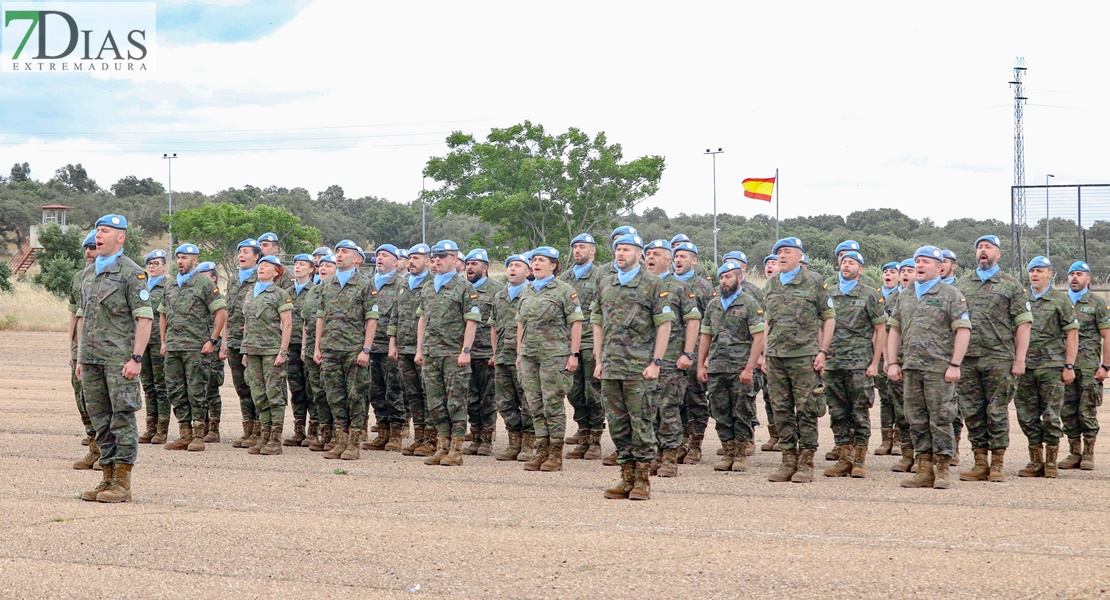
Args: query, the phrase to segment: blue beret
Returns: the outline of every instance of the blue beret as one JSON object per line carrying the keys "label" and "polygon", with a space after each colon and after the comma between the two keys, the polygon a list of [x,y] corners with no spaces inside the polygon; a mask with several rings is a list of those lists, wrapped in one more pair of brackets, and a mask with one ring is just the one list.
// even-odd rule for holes
{"label": "blue beret", "polygon": [[883,265],[881,270],[886,271],[884,270],[891,269],[898,270],[899,268],[899,263],[897,262],[889,262]]}
{"label": "blue beret", "polygon": [[727,261],[719,267],[717,271],[717,276],[719,277],[723,274],[732,270],[737,270],[741,268],[736,262]]}
{"label": "blue beret", "polygon": [[1083,261],[1076,261],[1069,267],[1068,274],[1078,271],[1091,272],[1089,264]]}
{"label": "blue beret", "polygon": [[611,239],[618,236],[629,235],[637,235],[637,231],[634,227],[630,226],[620,226],[613,230],[610,236]]}
{"label": "blue beret", "polygon": [[247,238],[237,244],[237,250],[246,247],[259,248],[259,245],[256,239],[251,238]]}
{"label": "blue beret", "polygon": [[210,261],[206,261],[199,264],[197,268],[198,272],[203,272],[214,271],[216,268],[216,264]]}
{"label": "blue beret", "polygon": [[457,251],[459,249],[457,244],[451,240],[441,240],[434,245],[431,249],[432,252],[449,251],[453,250]]}
{"label": "blue beret", "polygon": [[199,255],[199,248],[194,244],[184,243],[179,245],[175,251],[175,255],[179,254],[192,255]]}
{"label": "blue beret", "polygon": [[940,249],[934,246],[922,246],[915,251],[913,258],[924,257],[930,258],[938,261],[938,262],[942,260],[942,254]]}
{"label": "blue beret", "polygon": [[264,256],[258,260],[259,264],[264,262],[273,264],[277,266],[282,266],[281,260],[276,256]]}
{"label": "blue beret", "polygon": [[[166,259],[166,252],[160,249],[156,249],[147,254],[144,259],[144,263],[148,263],[152,260],[157,259]],[[182,247],[183,246],[179,246],[179,254]],[[192,246],[190,245],[182,245],[185,246]],[[194,253],[199,255],[199,252]]]}
{"label": "blue beret", "polygon": [[980,242],[986,241],[997,247],[1001,250],[1001,242],[999,237],[995,235],[985,235],[978,238],[973,245],[973,248],[977,248]]}
{"label": "blue beret", "polygon": [[571,244],[572,246],[577,243],[584,243],[596,245],[596,243],[592,235],[588,233],[584,233],[578,235],[571,240]]}
{"label": "blue beret", "polygon": [[670,245],[668,241],[664,239],[657,239],[648,243],[644,246],[644,250],[655,249],[664,249],[669,256],[671,253],[671,249]]}
{"label": "blue beret", "polygon": [[856,251],[860,250],[860,245],[857,241],[853,240],[845,240],[836,246],[834,251],[834,255],[838,255],[841,251]]}
{"label": "blue beret", "polygon": [[348,239],[344,239],[337,243],[335,247],[336,250],[343,248],[349,249],[351,250],[360,251],[359,246],[352,241]]}
{"label": "blue beret", "polygon": [[899,263],[899,270],[906,268],[915,268],[915,264],[913,258],[905,259]]}
{"label": "blue beret", "polygon": [[118,229],[127,230],[128,222],[125,216],[114,214],[108,214],[99,218],[95,223],[95,227],[105,226]]}
{"label": "blue beret", "polygon": [[93,247],[95,248],[96,242],[95,243],[96,230],[94,229],[87,234],[84,239],[82,244],[82,248]]}
{"label": "blue beret", "polygon": [[770,261],[773,260],[777,261],[777,255],[773,254],[772,254],[765,256],[763,263],[765,264]]}
{"label": "blue beret", "polygon": [[741,251],[730,251],[724,255],[723,259],[724,261],[735,260],[743,263],[746,265],[748,261],[745,253]]}
{"label": "blue beret", "polygon": [[279,241],[277,234],[272,232],[268,232],[261,235],[258,239],[259,242],[275,242],[275,243]]}
{"label": "blue beret", "polygon": [[527,265],[530,262],[523,255],[519,254],[515,254],[508,257],[505,261],[505,265],[506,267],[512,262],[516,261],[521,262]]}
{"label": "blue beret", "polygon": [[531,257],[539,256],[543,256],[553,260],[559,260],[560,252],[556,249],[549,246],[540,246],[531,251]]}
{"label": "blue beret", "polygon": [[399,256],[399,250],[395,245],[386,243],[381,245],[375,250],[375,256],[378,252],[385,251],[397,257]]}
{"label": "blue beret", "polygon": [[851,258],[861,264],[865,264],[865,260],[861,253],[857,251],[848,251],[840,257],[843,258]]}
{"label": "blue beret", "polygon": [[796,237],[789,237],[778,240],[774,245],[771,253],[777,255],[778,250],[781,248],[795,248],[799,250],[803,250],[803,241]]}
{"label": "blue beret", "polygon": [[808,256],[807,254],[803,252],[800,261],[800,263],[809,265],[808,264]]}
{"label": "blue beret", "polygon": [[318,247],[312,252],[312,256],[316,257],[321,256],[325,256],[332,253],[331,249],[324,247]]}
{"label": "blue beret", "polygon": [[464,257],[464,261],[480,261],[489,264],[489,260],[487,251],[481,248],[477,248],[472,250]]}
{"label": "blue beret", "polygon": [[529,264],[533,256],[533,250],[522,252],[521,255]]}
{"label": "blue beret", "polygon": [[431,250],[427,244],[422,243],[412,246],[409,250],[409,254],[429,254]]}
{"label": "blue beret", "polygon": [[698,247],[691,242],[687,241],[685,242],[681,242],[672,248],[672,253],[680,251],[685,251],[690,252],[696,255],[698,254]]}
{"label": "blue beret", "polygon": [[1027,270],[1031,270],[1038,267],[1047,268],[1052,268],[1052,263],[1047,257],[1043,256],[1036,256],[1028,262]]}
{"label": "blue beret", "polygon": [[401,248],[399,249],[398,250],[398,257],[401,258],[408,259],[410,254],[409,250]]}
{"label": "blue beret", "polygon": [[329,262],[333,264],[337,264],[337,258],[335,254],[328,254],[328,255],[321,257],[320,260],[321,263],[325,262]]}
{"label": "blue beret", "polygon": [[957,254],[952,251],[948,249],[942,249],[942,259],[949,259],[953,261],[957,261]]}
{"label": "blue beret", "polygon": [[303,261],[313,263],[314,261],[312,256],[307,254],[298,254],[293,258],[293,262]]}
{"label": "blue beret", "polygon": [[672,237],[670,241],[671,245],[683,242],[691,242],[690,238],[686,234],[680,233]]}
{"label": "blue beret", "polygon": [[631,234],[624,234],[617,238],[613,242],[613,248],[621,244],[632,245],[638,247],[643,248],[643,240],[638,235],[629,233]]}

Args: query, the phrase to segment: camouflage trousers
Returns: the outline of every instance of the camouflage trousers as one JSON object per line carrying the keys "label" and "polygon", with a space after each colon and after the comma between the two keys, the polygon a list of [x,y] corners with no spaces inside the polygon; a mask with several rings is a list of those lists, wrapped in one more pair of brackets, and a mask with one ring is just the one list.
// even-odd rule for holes
{"label": "camouflage trousers", "polygon": [[77,364],[75,360],[71,360],[71,384],[74,391],[75,401],[86,435],[91,437],[95,435],[95,429],[93,426],[86,407],[81,390],[81,380],[77,379],[76,374],[76,366]]}
{"label": "camouflage trousers", "polygon": [[219,421],[222,415],[222,399],[220,389],[225,380],[224,361],[219,358],[218,345],[210,355],[203,355],[202,361],[206,374],[206,397],[209,419]]}
{"label": "camouflage trousers", "polygon": [[817,420],[826,413],[825,395],[815,391],[820,385],[820,376],[813,368],[813,356],[785,358],[767,356],[766,362],[768,389],[770,394],[774,420],[778,432],[780,448],[784,450],[807,449],[815,450],[818,446]]}
{"label": "camouflage trousers", "polygon": [[905,370],[903,374],[904,382],[904,410],[909,426],[911,439],[916,454],[931,454],[951,457],[954,453],[955,445],[952,422],[955,417],[956,409],[954,390],[956,384],[945,381],[943,372],[929,372],[917,370]]}
{"label": "camouflage trousers", "polygon": [[[521,433],[534,433],[534,423],[516,366],[512,364],[496,364],[495,369],[495,403],[508,432]],[[583,370],[580,365],[579,371]]]}
{"label": "camouflage trousers", "polygon": [[683,441],[683,429],[681,419],[681,410],[685,397],[685,392],[689,381],[687,371],[673,368],[662,368],[660,372],[659,379],[660,389],[659,396],[654,403],[657,407],[655,423],[656,436],[659,450],[679,448]]}
{"label": "camouflage trousers", "polygon": [[494,367],[489,365],[489,358],[480,358],[474,357],[471,364],[472,369],[467,398],[467,413],[472,431],[495,426],[497,413],[494,401]]}
{"label": "camouflage trousers", "polygon": [[168,397],[167,386],[164,370],[164,356],[158,353],[157,349],[149,346],[143,355],[140,379],[146,403],[146,414],[147,418],[169,419],[172,404]]}
{"label": "camouflage trousers", "polygon": [[568,399],[573,409],[573,418],[579,429],[587,429],[600,431],[605,429],[605,412],[601,395],[601,382],[593,377],[596,362],[591,348],[582,348],[579,363],[579,368],[574,372],[570,389],[568,393]]}
{"label": "camouflage trousers", "polygon": [[1091,440],[1096,438],[1099,431],[1099,426],[1097,412],[1102,403],[1103,393],[1103,382],[1094,379],[1095,369],[1077,369],[1072,383],[1065,386],[1063,405],[1060,412],[1063,430],[1069,439],[1077,439],[1081,437]]}
{"label": "camouflage trousers", "polygon": [[208,377],[203,362],[204,355],[199,351],[168,351],[164,359],[167,394],[172,405],[178,422],[187,424],[194,421],[204,421],[208,420],[207,391]]}
{"label": "camouflage trousers", "polygon": [[424,385],[421,372],[421,367],[415,364],[413,354],[400,354],[398,363],[399,379],[401,384],[402,396],[408,412],[412,419],[414,425],[431,425],[428,421],[428,411],[426,403]]}
{"label": "camouflage trousers", "polygon": [[1037,368],[1027,370],[1018,380],[1014,398],[1015,409],[1021,430],[1028,439],[1029,445],[1045,444],[1051,446],[1057,446],[1063,434],[1060,415],[1064,398],[1065,386],[1062,379],[1062,368]]}
{"label": "camouflage trousers", "polygon": [[1008,448],[1009,443],[1009,404],[1015,389],[1015,379],[1010,370],[1010,365],[998,366],[991,364],[980,366],[978,357],[966,357],[962,364],[960,380],[957,385],[959,407],[966,425],[969,439],[973,448],[995,450]]}
{"label": "camouflage trousers", "polygon": [[898,431],[899,437],[904,443],[909,443],[911,439],[909,425],[908,421],[906,420],[904,398],[904,380],[901,382],[893,382],[888,380],[888,387],[890,394],[892,407],[894,415],[894,424]]}
{"label": "camouflage trousers", "polygon": [[[763,391],[765,410],[769,424],[773,423],[771,406],[766,391],[766,376],[763,371],[756,369],[753,373],[753,380],[750,385],[746,386],[745,399],[748,403],[752,418],[751,425],[753,429],[759,426],[758,417],[756,407],[756,400],[759,392]],[[712,408],[712,393],[708,388],[707,383],[707,394]]]}
{"label": "camouflage trousers", "polygon": [[398,361],[390,360],[387,353],[372,353],[369,366],[369,404],[373,407],[375,420],[379,426],[396,423],[401,424],[407,421],[407,413],[401,388]]}
{"label": "camouflage trousers", "polygon": [[657,443],[654,424],[656,410],[655,399],[659,397],[661,386],[658,380],[647,380],[638,378],[625,380],[617,379],[601,379],[601,390],[609,426],[610,436],[616,446],[618,464],[634,462],[643,463],[651,462],[655,457]]}
{"label": "camouflage trousers", "polygon": [[894,427],[895,419],[892,392],[892,386],[894,385],[885,374],[881,368],[879,373],[875,378],[875,387],[879,394],[880,406],[880,425],[883,430],[891,429]]}
{"label": "camouflage trousers", "polygon": [[135,464],[137,458],[138,436],[135,413],[142,408],[141,386],[137,379],[128,380],[122,376],[122,367],[87,364],[82,364],[82,393],[89,416],[95,431],[95,441],[100,450],[99,464]]}
{"label": "camouflage trousers", "polygon": [[361,428],[366,415],[365,388],[367,383],[366,368],[358,365],[357,360],[359,351],[334,351],[326,350],[321,352],[321,378],[325,391],[326,399],[332,414],[333,424],[338,429],[347,429],[353,426]]}
{"label": "camouflage trousers", "polygon": [[681,407],[681,421],[684,429],[691,426],[695,435],[703,435],[708,424],[709,414],[709,401],[706,395],[706,386],[696,379],[696,369],[687,369],[687,375],[688,379],[683,403]]}
{"label": "camouflage trousers", "polygon": [[710,373],[707,387],[716,431],[722,444],[732,440],[740,442],[752,441],[754,432],[753,428],[755,404],[749,393],[754,385],[741,383],[737,373]]}
{"label": "camouflage trousers", "polygon": [[277,354],[248,354],[247,358],[246,379],[251,389],[256,413],[262,426],[283,425],[287,400],[286,396],[287,372],[285,366],[274,366]]}
{"label": "camouflage trousers", "polygon": [[441,357],[424,357],[422,370],[427,404],[426,424],[436,427],[438,437],[465,437],[467,423],[466,406],[471,370],[471,366],[459,367],[457,355]]}
{"label": "camouflage trousers", "polygon": [[835,369],[825,371],[823,377],[826,400],[836,446],[858,445],[863,447],[868,444],[870,433],[869,411],[873,403],[872,381],[867,377],[864,369]]}
{"label": "camouflage trousers", "polygon": [[302,344],[290,343],[288,350],[289,355],[285,366],[288,385],[290,402],[295,420],[307,420],[308,414],[312,404],[308,388],[305,361],[301,359]]}
{"label": "camouflage trousers", "polygon": [[233,384],[240,401],[241,414],[244,421],[258,419],[255,409],[250,387],[245,376],[245,367],[243,359],[245,355],[241,353],[239,348],[229,347],[227,349],[227,361],[231,372]]}
{"label": "camouflage trousers", "polygon": [[568,356],[538,358],[522,357],[520,361],[519,377],[533,422],[534,431],[537,439],[549,439],[553,442],[562,442],[565,437],[566,423],[565,396],[572,380],[572,373],[565,370]]}
{"label": "camouflage trousers", "polygon": [[313,360],[306,350],[305,370],[306,376],[306,393],[310,402],[309,412],[312,421],[321,424],[332,425],[333,419],[330,407],[327,401],[325,389],[322,379],[322,367]]}

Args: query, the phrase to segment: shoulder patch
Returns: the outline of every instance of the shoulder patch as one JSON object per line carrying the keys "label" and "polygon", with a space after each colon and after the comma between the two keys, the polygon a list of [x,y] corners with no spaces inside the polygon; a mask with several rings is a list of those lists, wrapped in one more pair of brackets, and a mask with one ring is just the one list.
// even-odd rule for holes
{"label": "shoulder patch", "polygon": [[706,280],[711,282],[712,281],[712,277],[708,275],[705,278]]}
{"label": "shoulder patch", "polygon": [[371,295],[378,295],[378,291],[376,290],[371,290]]}
{"label": "shoulder patch", "polygon": [[879,298],[878,301],[878,303],[884,303],[884,299],[883,298]]}
{"label": "shoulder patch", "polygon": [[828,284],[826,281],[823,285],[823,289],[827,289],[828,288]]}
{"label": "shoulder patch", "polygon": [[145,289],[141,289],[138,295],[141,301],[148,301],[150,297],[149,292]]}
{"label": "shoulder patch", "polygon": [[696,294],[692,293],[691,293],[687,296],[692,299],[696,298]]}
{"label": "shoulder patch", "polygon": [[287,303],[292,303],[292,298],[286,298],[285,301]]}
{"label": "shoulder patch", "polygon": [[663,291],[665,292],[661,292],[659,295],[660,298],[663,298],[669,295],[669,292]]}
{"label": "shoulder patch", "polygon": [[220,293],[220,291],[218,287],[215,287],[213,291],[213,293]]}
{"label": "shoulder patch", "polygon": [[712,297],[716,297],[718,296],[718,292],[714,291],[712,293]]}
{"label": "shoulder patch", "polygon": [[762,315],[764,311],[761,309],[757,309],[757,314]]}
{"label": "shoulder patch", "polygon": [[148,279],[147,278],[147,276],[145,272],[138,272],[137,275],[137,279],[142,280]]}
{"label": "shoulder patch", "polygon": [[470,294],[469,297],[471,299],[475,299],[479,296],[476,294]]}
{"label": "shoulder patch", "polygon": [[960,302],[964,302],[966,301],[965,298],[961,297],[960,300]]}
{"label": "shoulder patch", "polygon": [[570,297],[572,299],[574,299],[578,297],[578,294],[576,293],[572,293]]}

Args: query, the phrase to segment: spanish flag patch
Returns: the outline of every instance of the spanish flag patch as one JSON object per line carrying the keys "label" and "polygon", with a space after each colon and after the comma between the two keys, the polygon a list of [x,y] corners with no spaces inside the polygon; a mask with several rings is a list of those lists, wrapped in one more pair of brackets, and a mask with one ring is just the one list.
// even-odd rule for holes
{"label": "spanish flag patch", "polygon": [[147,276],[145,272],[139,272],[137,275],[137,279],[142,280],[146,280]]}
{"label": "spanish flag patch", "polygon": [[827,282],[823,284],[823,289],[827,289],[828,287],[828,286]]}
{"label": "spanish flag patch", "polygon": [[472,294],[468,296],[470,297],[468,298],[472,299],[476,299],[478,297],[477,294]]}
{"label": "spanish flag patch", "polygon": [[662,298],[667,297],[669,294],[669,292],[664,291],[659,294],[659,297]]}
{"label": "spanish flag patch", "polygon": [[691,293],[687,296],[692,299],[696,298],[696,294],[692,293]]}
{"label": "spanish flag patch", "polygon": [[757,309],[757,314],[762,315],[764,311],[761,309]]}
{"label": "spanish flag patch", "polygon": [[378,291],[376,290],[371,290],[371,295],[377,295],[378,293]]}
{"label": "spanish flag patch", "polygon": [[570,297],[572,299],[574,299],[578,297],[578,294],[576,293],[572,293]]}
{"label": "spanish flag patch", "polygon": [[217,286],[213,291],[214,294],[219,294],[220,292],[220,291]]}

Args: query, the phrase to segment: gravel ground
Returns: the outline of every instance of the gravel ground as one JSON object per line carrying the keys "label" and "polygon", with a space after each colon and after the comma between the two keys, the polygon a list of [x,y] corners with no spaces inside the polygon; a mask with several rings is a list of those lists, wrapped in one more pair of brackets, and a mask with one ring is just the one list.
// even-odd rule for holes
{"label": "gravel ground", "polygon": [[[1013,418],[1006,484],[958,483],[950,490],[902,490],[901,476],[888,470],[896,457],[869,457],[867,479],[822,478],[810,485],[768,483],[765,476],[778,464],[778,454],[756,453],[749,474],[712,472],[717,440],[710,431],[703,465],[681,466],[678,479],[653,479],[653,500],[641,503],[605,500],[601,493],[618,472],[595,461],[567,461],[561,473],[527,473],[519,463],[500,463],[489,457],[467,457],[462,468],[431,467],[397,453],[363,452],[360,461],[327,461],[303,448],[289,449],[282,456],[251,456],[225,442],[238,423],[224,423],[225,443],[210,445],[204,453],[173,452],[143,444],[133,476],[133,502],[115,505],[81,502],[75,495],[95,485],[100,473],[69,468],[82,454],[80,426],[69,389],[65,335],[0,332],[0,463],[3,467],[0,506],[5,532],[0,541],[0,596],[5,597],[296,597],[301,595],[390,597],[411,594],[555,598],[609,597],[976,598],[1110,598],[1110,441],[1092,471],[1064,471],[1058,480],[1018,479],[1015,472],[1025,464],[1024,440]],[[238,405],[231,387],[224,388],[225,413],[234,419]],[[832,442],[825,418],[821,427],[823,450]],[[972,461],[965,442],[963,468]],[[1108,427],[1107,407],[1099,418]],[[506,442],[502,431],[494,450]]]}

